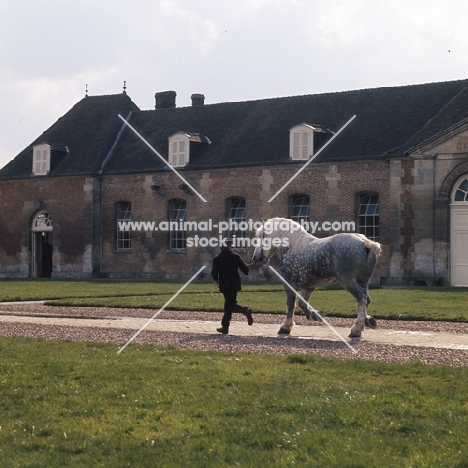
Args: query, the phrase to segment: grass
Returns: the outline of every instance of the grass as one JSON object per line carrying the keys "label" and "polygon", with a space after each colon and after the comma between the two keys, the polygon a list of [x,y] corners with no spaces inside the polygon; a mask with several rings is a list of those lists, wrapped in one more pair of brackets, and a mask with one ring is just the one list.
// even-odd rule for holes
{"label": "grass", "polygon": [[[49,305],[72,306],[123,307],[159,309],[182,287],[183,283],[130,282],[116,281],[68,281],[46,280],[0,280],[0,301],[31,300],[47,300]],[[368,312],[376,318],[399,320],[431,320],[468,321],[468,288],[425,287],[423,288],[388,288],[372,289],[370,293],[373,301]],[[246,283],[238,298],[240,303],[250,306],[255,313],[285,313],[285,294],[282,285],[274,283],[251,284]],[[198,281],[191,283],[166,309],[222,311],[223,301],[219,294],[214,291],[211,283]],[[310,303],[325,316],[346,317],[355,317],[357,313],[357,306],[351,295],[342,289],[333,288],[316,290],[311,298]],[[303,313],[298,308],[296,313]]]}
{"label": "grass", "polygon": [[65,466],[142,467],[257,467],[261,466],[280,467],[292,465],[303,467],[468,467],[466,443],[466,421],[468,417],[468,369],[425,365],[415,362],[404,364],[385,364],[301,355],[281,356],[217,353],[133,345],[117,356],[117,345],[50,341],[1,337],[0,342],[0,461],[7,467],[61,467]]}
{"label": "grass", "polygon": [[[60,342],[0,337],[0,458],[2,466],[17,467],[107,466],[210,467],[282,467],[288,465],[311,467],[468,467],[465,429],[468,412],[468,369],[424,365],[417,362],[393,364],[341,360],[304,355],[278,356],[217,353],[133,345],[117,356],[117,345],[89,343]],[[159,308],[181,288],[181,283],[102,281],[1,280],[0,301],[25,300],[47,300],[56,305],[135,307]],[[459,288],[388,288],[371,290],[373,301],[370,311],[377,318],[440,320],[468,320],[468,289]],[[239,296],[240,303],[250,305],[256,312],[284,313],[285,295],[281,284],[247,284]],[[197,281],[191,284],[170,304],[170,308],[190,310],[221,310],[223,301],[213,296],[211,284]],[[355,317],[357,309],[353,298],[342,289],[317,290],[312,297],[314,307],[329,316]]]}

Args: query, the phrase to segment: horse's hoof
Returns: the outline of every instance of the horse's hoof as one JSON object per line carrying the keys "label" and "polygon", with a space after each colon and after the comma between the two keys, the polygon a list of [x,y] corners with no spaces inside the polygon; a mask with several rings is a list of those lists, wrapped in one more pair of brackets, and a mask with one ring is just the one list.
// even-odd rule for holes
{"label": "horse's hoof", "polygon": [[314,311],[310,314],[310,318],[314,320],[315,321],[322,322],[322,320],[318,313],[317,313]]}
{"label": "horse's hoof", "polygon": [[288,335],[290,334],[290,330],[282,328],[280,328],[278,332],[278,334],[283,334]]}
{"label": "horse's hoof", "polygon": [[359,332],[351,330],[349,335],[347,335],[351,338],[360,338],[361,336],[361,332]]}
{"label": "horse's hoof", "polygon": [[377,327],[377,323],[375,319],[372,317],[370,316],[365,319],[365,326],[372,329],[376,329]]}

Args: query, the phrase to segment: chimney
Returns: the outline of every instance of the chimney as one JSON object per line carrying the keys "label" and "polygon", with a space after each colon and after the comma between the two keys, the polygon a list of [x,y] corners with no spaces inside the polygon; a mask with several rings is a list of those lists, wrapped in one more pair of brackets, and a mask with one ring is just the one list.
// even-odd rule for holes
{"label": "chimney", "polygon": [[165,91],[163,92],[159,92],[155,94],[156,103],[155,106],[156,109],[160,109],[175,108],[176,106],[176,92],[174,91]]}
{"label": "chimney", "polygon": [[196,93],[191,95],[192,105],[193,106],[202,106],[204,105],[205,95]]}

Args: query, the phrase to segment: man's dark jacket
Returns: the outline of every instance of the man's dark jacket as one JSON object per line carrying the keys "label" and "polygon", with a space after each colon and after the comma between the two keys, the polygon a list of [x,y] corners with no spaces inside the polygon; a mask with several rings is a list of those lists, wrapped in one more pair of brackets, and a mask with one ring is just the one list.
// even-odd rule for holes
{"label": "man's dark jacket", "polygon": [[238,270],[240,269],[246,276],[249,272],[249,268],[243,261],[239,255],[224,247],[219,254],[213,259],[212,277],[214,281],[219,281],[219,289],[221,293],[228,288],[231,288],[237,291],[241,291],[241,281]]}

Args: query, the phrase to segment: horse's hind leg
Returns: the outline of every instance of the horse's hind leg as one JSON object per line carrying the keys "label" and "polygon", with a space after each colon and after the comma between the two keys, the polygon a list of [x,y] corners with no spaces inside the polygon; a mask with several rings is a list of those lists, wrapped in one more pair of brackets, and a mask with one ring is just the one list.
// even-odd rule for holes
{"label": "horse's hind leg", "polygon": [[367,314],[367,310],[372,301],[368,291],[367,292],[366,312],[365,326],[373,329],[377,328],[377,323],[375,319],[371,316]]}
{"label": "horse's hind leg", "polygon": [[[308,303],[311,296],[315,289],[307,290],[303,289],[301,292],[301,297],[297,298],[300,307],[303,311],[306,316],[307,320],[322,321],[317,311],[313,308],[311,304]],[[304,300],[300,299],[303,298]]]}
{"label": "horse's hind leg", "polygon": [[368,294],[367,288],[360,285],[354,280],[344,287],[349,292],[350,292],[356,300],[358,304],[358,313],[356,321],[353,327],[351,328],[350,337],[360,337],[366,325],[374,329],[376,326],[375,320],[371,317],[367,315],[367,307],[370,302],[370,298]]}
{"label": "horse's hind leg", "polygon": [[287,287],[286,292],[287,299],[286,302],[287,307],[286,312],[286,317],[285,321],[281,325],[278,334],[290,334],[291,329],[294,325],[294,313],[296,297],[296,294]]}

